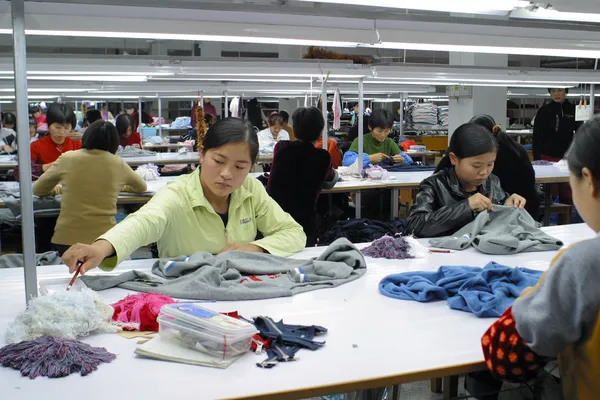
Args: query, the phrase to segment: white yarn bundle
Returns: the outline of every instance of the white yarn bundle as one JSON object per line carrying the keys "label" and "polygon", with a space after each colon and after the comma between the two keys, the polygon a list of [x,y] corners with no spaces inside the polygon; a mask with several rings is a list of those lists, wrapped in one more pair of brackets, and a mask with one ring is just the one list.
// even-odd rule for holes
{"label": "white yarn bundle", "polygon": [[78,337],[85,336],[94,331],[109,332],[116,332],[122,329],[112,321],[114,309],[97,294],[87,288],[80,292],[61,292],[46,296],[38,297],[31,300],[27,309],[16,317],[15,321],[8,327],[6,334],[6,343],[15,343],[33,339],[46,335],[74,339]]}
{"label": "white yarn bundle", "polygon": [[160,175],[158,171],[158,167],[154,164],[145,164],[140,166],[136,169],[136,173],[137,173],[146,181],[153,181],[158,179]]}

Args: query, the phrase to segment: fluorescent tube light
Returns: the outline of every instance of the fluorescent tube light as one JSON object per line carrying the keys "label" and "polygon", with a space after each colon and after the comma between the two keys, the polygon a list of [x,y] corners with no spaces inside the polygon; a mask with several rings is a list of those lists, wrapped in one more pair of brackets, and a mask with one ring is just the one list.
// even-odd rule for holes
{"label": "fluorescent tube light", "polygon": [[[96,91],[97,89],[88,88],[90,89],[78,88],[62,88],[64,89],[58,88],[32,88],[28,87],[28,92],[49,93],[65,93]],[[0,89],[0,92],[7,92],[14,93],[14,88],[7,88],[3,89]]]}
{"label": "fluorescent tube light", "polygon": [[[99,75],[71,76],[41,76],[37,75],[35,76],[28,76],[27,79],[30,80],[39,80],[62,81],[97,81],[120,82],[147,82],[147,76],[103,76]],[[14,78],[11,76],[0,76],[0,79],[5,80],[11,80]]]}
{"label": "fluorescent tube light", "polygon": [[510,15],[511,18],[522,19],[546,20],[559,21],[587,22],[592,23],[600,23],[600,14],[588,13],[562,12],[552,9],[545,9],[539,8],[532,11],[525,9],[514,10]]}
{"label": "fluorescent tube light", "polygon": [[458,13],[488,13],[507,12],[520,7],[525,7],[529,5],[530,1],[514,0],[454,0],[450,1],[446,0],[421,0],[417,1],[411,0],[370,0],[366,1],[362,0],[297,0],[295,1],[335,4],[347,6],[348,5],[406,9]]}
{"label": "fluorescent tube light", "polygon": [[556,56],[578,58],[600,58],[600,50],[573,49],[541,48],[510,47],[496,46],[465,45],[445,44],[419,43],[393,42],[383,42],[374,44],[362,44],[357,47],[372,48],[382,48],[386,49],[439,51],[450,52],[468,52],[473,53],[496,54],[526,55],[539,56]]}
{"label": "fluorescent tube light", "polygon": [[173,82],[180,81],[206,81],[219,82],[223,81],[242,82],[262,82],[266,83],[270,82],[277,83],[305,83],[309,84],[312,80],[303,79],[305,80],[297,79],[270,79],[266,78],[260,79],[261,78],[252,79],[254,78],[234,77],[212,78],[177,78],[152,78],[151,81],[169,81]]}

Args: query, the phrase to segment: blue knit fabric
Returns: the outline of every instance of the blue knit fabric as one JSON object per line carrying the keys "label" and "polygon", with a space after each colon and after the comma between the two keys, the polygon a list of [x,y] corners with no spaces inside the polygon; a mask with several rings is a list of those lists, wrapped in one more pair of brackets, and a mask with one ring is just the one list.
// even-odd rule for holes
{"label": "blue knit fabric", "polygon": [[480,318],[501,316],[506,309],[512,305],[514,301],[526,287],[535,286],[543,272],[522,268],[513,268],[491,262],[483,268],[460,266],[441,266],[437,272],[413,272],[397,274],[388,276],[379,283],[379,291],[386,296],[398,299],[425,302],[441,300],[447,300],[450,308],[470,312]]}

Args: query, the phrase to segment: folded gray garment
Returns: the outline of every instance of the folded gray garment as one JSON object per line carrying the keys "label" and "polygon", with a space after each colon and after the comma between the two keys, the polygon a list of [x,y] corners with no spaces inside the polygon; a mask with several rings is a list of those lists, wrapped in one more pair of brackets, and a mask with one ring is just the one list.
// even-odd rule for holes
{"label": "folded gray garment", "polygon": [[134,146],[128,146],[124,148],[123,148],[116,153],[121,157],[132,157],[151,156],[156,155],[156,152],[140,149]]}
{"label": "folded gray garment", "polygon": [[[21,214],[20,193],[19,186],[0,189],[0,201],[4,202],[6,207],[11,210],[15,217],[19,217]],[[56,214],[59,215],[61,195],[57,196],[45,196],[43,197],[33,196],[33,205],[34,211],[49,210],[56,210]]]}
{"label": "folded gray garment", "polygon": [[[19,268],[24,266],[23,254],[8,254],[6,255],[0,256],[0,269],[5,268]],[[57,265],[63,264],[62,260],[55,251],[50,251],[44,253],[36,254],[36,266]]]}
{"label": "folded gray garment", "polygon": [[141,292],[154,292],[177,298],[204,300],[250,300],[290,296],[300,293],[318,289],[335,287],[359,278],[366,272],[366,263],[360,251],[344,237],[332,243],[318,258],[309,260],[301,260],[279,257],[268,254],[231,251],[215,256],[206,252],[198,252],[189,257],[159,260],[153,266],[152,273],[135,270],[129,271],[117,276],[95,275],[82,277],[84,283],[93,290],[101,290],[118,287]]}
{"label": "folded gray garment", "polygon": [[466,225],[450,237],[435,238],[429,241],[431,246],[456,250],[463,250],[472,246],[484,254],[502,255],[513,254],[523,252],[552,251],[560,249],[563,245],[561,241],[543,232],[538,226],[537,222],[524,210],[506,206],[494,206],[494,211],[480,213],[473,222]]}

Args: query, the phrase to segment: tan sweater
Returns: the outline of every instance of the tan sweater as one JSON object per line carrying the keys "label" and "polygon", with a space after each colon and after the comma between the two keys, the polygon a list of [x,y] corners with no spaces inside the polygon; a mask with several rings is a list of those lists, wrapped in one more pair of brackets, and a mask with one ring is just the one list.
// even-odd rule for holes
{"label": "tan sweater", "polygon": [[[62,192],[61,209],[52,240],[53,244],[70,245],[77,243],[90,244],[116,224],[115,217],[117,210],[117,199],[120,191],[139,192],[144,192],[147,188],[146,182],[128,166],[122,158],[102,150],[87,150],[83,149],[62,154],[53,164],[33,185],[33,194],[39,196],[55,195]],[[60,182],[62,187],[55,186]]]}

